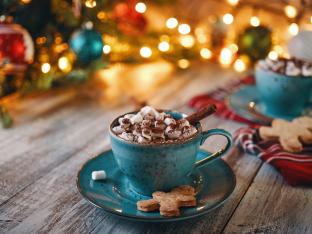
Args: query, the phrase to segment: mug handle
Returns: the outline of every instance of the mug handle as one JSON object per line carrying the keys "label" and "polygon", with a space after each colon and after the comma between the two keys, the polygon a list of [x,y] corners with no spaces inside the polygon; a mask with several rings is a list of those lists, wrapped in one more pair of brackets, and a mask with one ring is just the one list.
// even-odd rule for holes
{"label": "mug handle", "polygon": [[201,145],[205,142],[208,137],[215,135],[220,135],[224,136],[227,140],[227,143],[225,147],[210,155],[203,159],[196,162],[195,164],[195,168],[199,167],[215,159],[224,154],[229,150],[232,145],[232,138],[230,133],[222,129],[213,129],[206,131],[202,132],[202,138],[200,144]]}

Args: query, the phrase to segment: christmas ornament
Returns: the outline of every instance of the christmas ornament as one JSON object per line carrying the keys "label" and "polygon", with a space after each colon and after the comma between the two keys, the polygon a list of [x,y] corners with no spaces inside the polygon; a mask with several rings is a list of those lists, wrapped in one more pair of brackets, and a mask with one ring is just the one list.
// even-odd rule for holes
{"label": "christmas ornament", "polygon": [[243,33],[239,35],[238,40],[239,53],[242,54],[246,55],[254,62],[260,59],[262,59],[266,57],[270,50],[272,45],[271,30],[264,26],[259,26],[257,27],[249,27],[245,29]]}
{"label": "christmas ornament", "polygon": [[84,29],[76,31],[72,34],[70,41],[70,46],[71,48],[74,52],[77,58],[77,61],[86,64],[91,62],[96,59],[100,58],[102,54],[103,44],[102,38],[100,34],[96,31],[92,29]]}
{"label": "christmas ornament", "polygon": [[115,5],[114,10],[113,18],[116,20],[118,29],[124,34],[130,36],[136,36],[144,34],[146,31],[147,22],[146,18],[142,14],[135,11],[135,5],[133,1],[129,1],[128,3],[119,3]]}
{"label": "christmas ornament", "polygon": [[291,57],[296,57],[296,58],[310,62],[312,62],[312,43],[311,45],[312,39],[312,31],[301,31],[289,41],[288,46],[288,50]]}
{"label": "christmas ornament", "polygon": [[12,19],[10,18],[3,19],[0,22],[0,67],[3,68],[6,74],[14,74],[24,72],[26,69],[28,64],[32,62],[34,53],[34,48],[32,39],[28,32],[21,26],[17,24],[12,24]]}

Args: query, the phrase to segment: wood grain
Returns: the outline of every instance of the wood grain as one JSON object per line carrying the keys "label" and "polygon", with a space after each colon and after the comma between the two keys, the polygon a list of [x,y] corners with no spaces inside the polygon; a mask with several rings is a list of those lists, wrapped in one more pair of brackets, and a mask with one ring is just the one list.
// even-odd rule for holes
{"label": "wood grain", "polygon": [[242,200],[235,213],[225,229],[225,233],[290,233],[312,233],[312,204],[311,200],[312,196],[312,192],[311,188],[297,187],[292,187],[284,182],[280,174],[278,174],[274,168],[267,164],[263,164],[253,183]]}
{"label": "wood grain", "polygon": [[[17,100],[11,110],[17,115],[17,124],[15,128],[0,132],[0,233],[128,233],[217,233],[266,232],[294,233],[298,230],[303,233],[311,232],[310,220],[311,200],[311,191],[303,188],[293,188],[286,185],[274,170],[267,166],[262,167],[262,163],[256,157],[243,155],[235,149],[224,158],[236,173],[237,185],[234,192],[225,204],[205,216],[192,220],[176,223],[156,224],[132,222],[120,219],[94,207],[83,199],[76,190],[75,179],[80,165],[90,158],[109,148],[107,132],[108,125],[114,117],[133,109],[129,103],[118,107],[114,107],[80,99],[74,91],[58,92],[54,95],[39,95],[35,97]],[[216,67],[198,65],[186,72],[176,74],[168,83],[148,94],[148,102],[157,107],[177,109],[185,113],[193,112],[184,104],[191,97],[225,84],[236,76],[233,72]],[[203,129],[223,128],[233,133],[238,128],[244,125],[212,116],[203,121]],[[214,151],[220,148],[224,139],[218,136],[208,140],[203,147],[208,150]]]}

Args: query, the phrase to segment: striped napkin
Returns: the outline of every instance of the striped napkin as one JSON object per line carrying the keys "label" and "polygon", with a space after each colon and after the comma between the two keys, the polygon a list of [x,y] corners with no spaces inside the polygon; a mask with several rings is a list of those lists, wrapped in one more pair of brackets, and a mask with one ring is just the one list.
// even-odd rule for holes
{"label": "striped napkin", "polygon": [[209,105],[214,104],[217,106],[217,110],[216,115],[222,118],[236,121],[245,123],[253,126],[257,126],[252,122],[238,115],[229,108],[226,102],[226,98],[233,93],[239,89],[241,85],[253,85],[255,82],[254,77],[250,75],[240,80],[234,80],[228,83],[225,87],[221,87],[216,89],[209,93],[195,96],[189,100],[188,105],[194,109],[198,110]]}
{"label": "striped napkin", "polygon": [[234,135],[234,141],[237,146],[242,150],[247,153],[258,157],[265,162],[270,164],[278,170],[286,181],[291,185],[312,185],[312,145],[307,145],[304,147],[304,151],[299,154],[290,153],[283,150],[281,146],[277,140],[262,140],[259,135],[258,128],[246,127],[248,128],[242,128],[237,130]]}

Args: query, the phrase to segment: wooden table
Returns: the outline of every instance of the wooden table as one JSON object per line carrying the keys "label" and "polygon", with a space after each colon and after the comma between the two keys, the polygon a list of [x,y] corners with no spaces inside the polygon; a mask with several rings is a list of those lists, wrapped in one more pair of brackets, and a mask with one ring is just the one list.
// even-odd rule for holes
{"label": "wooden table", "polygon": [[[234,192],[225,204],[208,214],[192,220],[162,224],[132,222],[115,217],[91,205],[81,197],[76,188],[75,180],[78,169],[85,161],[110,147],[107,132],[107,126],[114,117],[134,108],[128,103],[116,106],[81,98],[71,91],[66,92],[56,91],[51,93],[15,100],[10,105],[10,109],[15,118],[15,126],[7,130],[0,130],[0,233],[44,233],[48,232],[63,233],[221,233],[312,233],[312,188],[292,187],[286,184],[281,177],[271,166],[264,164],[256,157],[243,154],[234,149],[224,158],[236,173],[237,184]],[[190,112],[185,103],[192,96],[212,89],[238,77],[234,72],[222,69],[214,65],[199,65],[187,71],[177,73],[164,83],[160,82],[154,90],[149,92],[148,99],[150,104],[165,108],[173,108],[186,112]],[[205,128],[223,128],[232,132],[244,124],[223,120],[213,116],[203,122]],[[212,150],[218,146],[218,138],[205,144],[204,148]]]}

